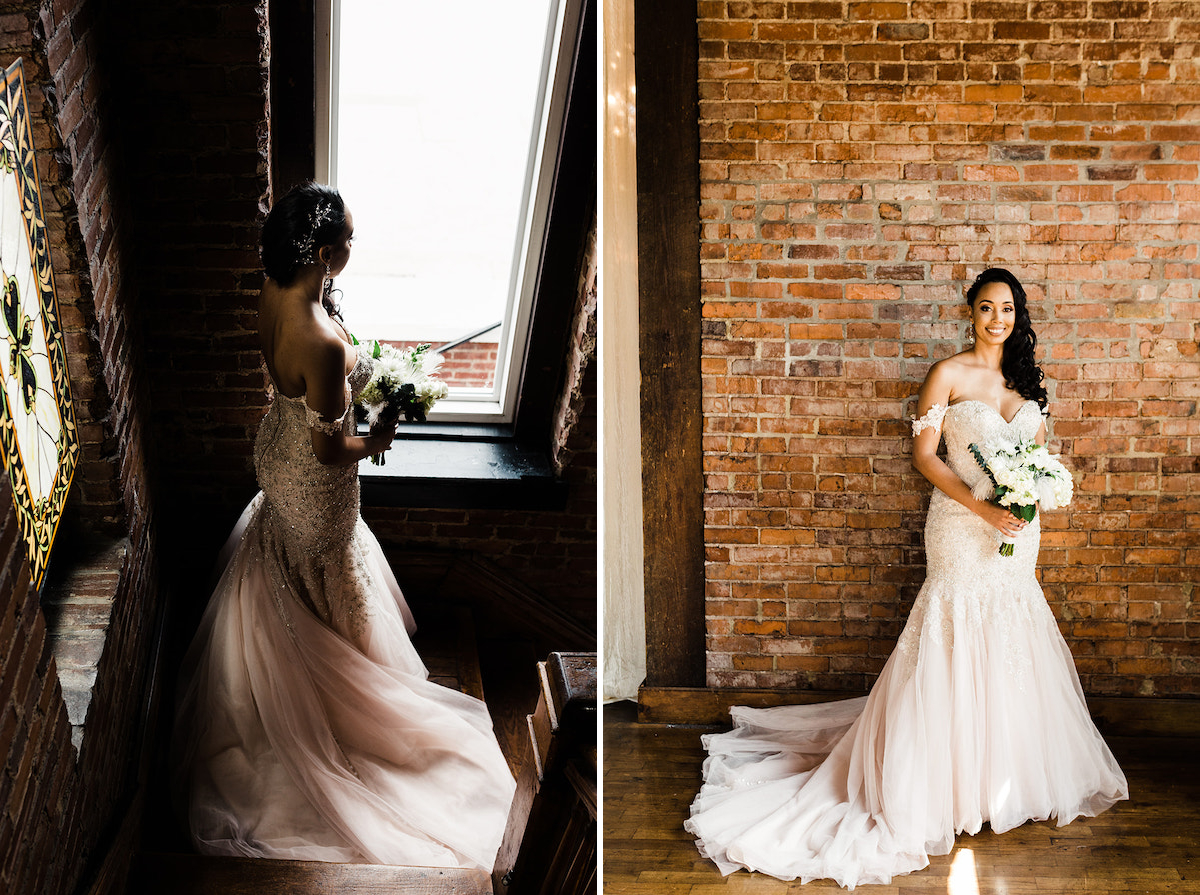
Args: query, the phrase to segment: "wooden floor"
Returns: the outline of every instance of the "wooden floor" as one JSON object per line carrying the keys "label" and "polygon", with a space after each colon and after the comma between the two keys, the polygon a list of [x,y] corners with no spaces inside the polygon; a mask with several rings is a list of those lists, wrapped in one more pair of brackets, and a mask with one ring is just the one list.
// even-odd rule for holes
{"label": "wooden floor", "polygon": [[[859,886],[867,895],[899,893],[946,893],[950,895],[1010,895],[1200,893],[1200,740],[1179,738],[1113,738],[1108,741],[1129,780],[1131,797],[1097,818],[1082,819],[1060,829],[1051,822],[1028,824],[999,836],[986,829],[974,837],[961,835],[951,855],[932,858],[930,867],[882,886]],[[713,865],[700,857],[682,826],[699,785],[703,754],[698,737],[719,728],[637,724],[633,703],[617,703],[604,708],[604,840],[603,863],[604,895],[699,895],[842,891],[831,881],[817,881],[803,886],[744,871],[723,878]]]}

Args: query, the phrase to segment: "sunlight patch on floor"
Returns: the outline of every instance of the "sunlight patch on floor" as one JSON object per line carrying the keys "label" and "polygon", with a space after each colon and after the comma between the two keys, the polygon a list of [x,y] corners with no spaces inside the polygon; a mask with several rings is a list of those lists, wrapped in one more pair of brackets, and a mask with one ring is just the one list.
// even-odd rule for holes
{"label": "sunlight patch on floor", "polygon": [[979,895],[979,889],[974,856],[972,850],[968,848],[962,848],[956,854],[952,863],[947,886],[948,895]]}

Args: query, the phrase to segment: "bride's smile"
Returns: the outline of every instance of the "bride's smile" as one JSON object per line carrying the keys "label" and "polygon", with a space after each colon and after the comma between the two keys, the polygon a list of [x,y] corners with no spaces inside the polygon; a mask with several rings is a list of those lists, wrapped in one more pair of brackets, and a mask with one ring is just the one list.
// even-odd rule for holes
{"label": "bride's smile", "polygon": [[1011,290],[1007,284],[1000,282],[993,282],[985,285],[980,291],[979,297],[972,309],[972,325],[978,345],[1001,345],[1013,331],[1016,321],[1016,309]]}

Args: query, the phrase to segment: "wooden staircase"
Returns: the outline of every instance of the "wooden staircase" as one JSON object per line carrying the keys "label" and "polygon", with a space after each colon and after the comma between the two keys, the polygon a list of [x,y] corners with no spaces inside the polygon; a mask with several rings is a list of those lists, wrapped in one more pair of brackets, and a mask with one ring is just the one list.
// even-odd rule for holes
{"label": "wooden staircase", "polygon": [[359,864],[345,864],[224,857],[206,857],[184,854],[139,854],[135,860],[133,874],[128,892],[161,895],[332,895],[404,892],[420,895],[493,895],[490,876],[483,871]]}
{"label": "wooden staircase", "polygon": [[547,661],[538,663],[539,694],[536,709],[526,717],[526,737],[523,743],[516,795],[506,835],[498,855],[493,876],[494,891],[508,895],[587,895],[596,891],[597,855],[597,708],[596,653],[552,653]]}
{"label": "wooden staircase", "polygon": [[[501,872],[493,878],[483,871],[407,866],[361,865],[192,855],[172,819],[158,816],[165,813],[165,804],[149,809],[141,849],[134,856],[125,893],[129,895],[188,895],[284,893],[291,895],[403,892],[419,895],[509,895]],[[490,694],[487,700],[499,742],[518,781],[518,795],[501,854],[517,855],[534,800],[528,781],[538,780],[535,753],[530,749],[528,717],[535,714],[534,703],[547,697],[538,693],[537,666],[531,646],[509,641],[491,644],[484,640]],[[413,641],[429,669],[431,680],[484,699],[484,672],[471,611],[464,607],[440,608],[414,607],[420,627]],[[595,838],[592,834],[593,880]],[[521,781],[527,781],[523,799]],[[594,769],[591,781],[594,799]],[[532,870],[529,877],[542,875]]]}

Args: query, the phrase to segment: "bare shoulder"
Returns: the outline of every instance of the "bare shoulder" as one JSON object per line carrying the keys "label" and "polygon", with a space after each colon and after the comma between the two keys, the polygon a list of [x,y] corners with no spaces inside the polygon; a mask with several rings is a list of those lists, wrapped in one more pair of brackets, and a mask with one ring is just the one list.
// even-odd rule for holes
{"label": "bare shoulder", "polygon": [[969,371],[968,365],[964,363],[960,355],[955,355],[939,361],[932,365],[927,374],[921,391],[932,390],[938,393],[949,393],[954,383],[960,381]]}
{"label": "bare shoulder", "polygon": [[330,376],[336,379],[344,378],[344,367],[346,363],[346,343],[338,334],[314,319],[312,325],[299,328],[295,334],[293,344],[299,366],[306,372],[305,379],[309,380],[316,376]]}
{"label": "bare shoulder", "polygon": [[343,378],[346,361],[346,343],[314,313],[312,303],[290,294],[288,290],[276,288],[270,291],[264,288],[260,301],[260,335],[264,356],[284,393],[294,396],[304,394],[316,383],[326,379],[337,381]]}

